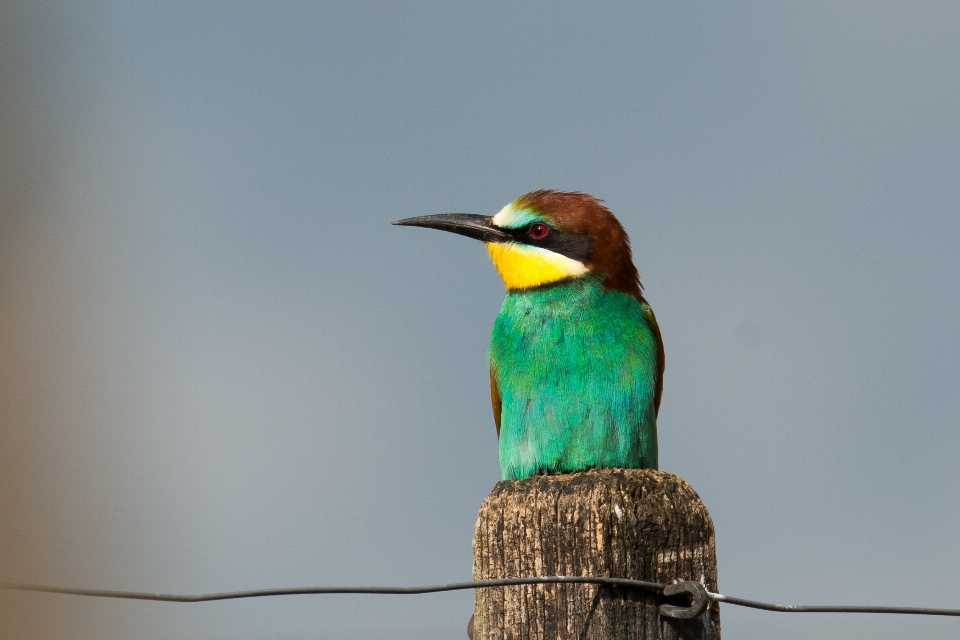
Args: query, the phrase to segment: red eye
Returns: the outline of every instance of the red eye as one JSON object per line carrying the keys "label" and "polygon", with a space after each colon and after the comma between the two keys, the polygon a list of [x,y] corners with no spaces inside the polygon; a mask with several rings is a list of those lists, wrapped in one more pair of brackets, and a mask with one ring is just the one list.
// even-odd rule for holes
{"label": "red eye", "polygon": [[547,235],[549,231],[549,227],[543,224],[537,223],[530,226],[528,232],[531,238],[536,240],[543,239]]}

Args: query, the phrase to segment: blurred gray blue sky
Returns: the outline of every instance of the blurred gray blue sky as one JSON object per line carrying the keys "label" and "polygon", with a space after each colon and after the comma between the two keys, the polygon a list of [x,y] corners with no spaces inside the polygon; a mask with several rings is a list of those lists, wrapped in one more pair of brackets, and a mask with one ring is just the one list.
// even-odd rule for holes
{"label": "blurred gray blue sky", "polygon": [[[604,199],[629,230],[642,278],[663,330],[668,365],[659,423],[662,467],[691,481],[710,509],[717,527],[721,591],[770,601],[960,606],[942,589],[960,570],[960,5],[953,3],[124,3],[5,3],[2,8],[0,298],[0,579],[151,591],[193,592],[322,584],[417,584],[469,578],[475,512],[499,476],[487,385],[486,344],[504,290],[479,243],[447,234],[390,227],[400,217],[451,211],[493,213],[520,193],[543,187],[587,191]],[[472,607],[469,593],[409,598],[305,597],[199,605],[170,605],[0,593],[0,636],[24,638],[461,638]],[[893,638],[958,635],[957,620],[782,615],[723,608],[726,638]]]}

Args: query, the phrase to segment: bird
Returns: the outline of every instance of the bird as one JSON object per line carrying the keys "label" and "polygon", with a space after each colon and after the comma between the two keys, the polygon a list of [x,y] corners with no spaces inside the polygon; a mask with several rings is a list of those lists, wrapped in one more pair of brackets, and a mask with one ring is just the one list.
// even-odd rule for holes
{"label": "bird", "polygon": [[654,312],[645,298],[626,230],[601,200],[586,193],[540,189],[518,197],[492,216],[462,213],[449,213],[400,219],[392,224],[439,229],[482,241],[507,291],[492,329],[489,351],[490,394],[496,427],[501,480],[520,480],[539,474],[567,473],[602,468],[658,468],[657,417],[662,395],[665,360],[661,334]]}

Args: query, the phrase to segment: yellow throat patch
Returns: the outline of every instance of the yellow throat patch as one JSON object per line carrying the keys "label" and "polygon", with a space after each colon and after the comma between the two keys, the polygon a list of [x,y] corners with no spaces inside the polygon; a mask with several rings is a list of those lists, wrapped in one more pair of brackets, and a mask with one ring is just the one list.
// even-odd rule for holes
{"label": "yellow throat patch", "polygon": [[583,263],[545,249],[517,243],[508,243],[486,243],[487,250],[508,291],[534,287],[581,275],[588,271]]}

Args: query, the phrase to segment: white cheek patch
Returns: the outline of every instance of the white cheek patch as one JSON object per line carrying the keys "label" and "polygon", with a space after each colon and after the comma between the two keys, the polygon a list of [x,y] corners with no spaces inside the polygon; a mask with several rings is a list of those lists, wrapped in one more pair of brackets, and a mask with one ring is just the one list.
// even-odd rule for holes
{"label": "white cheek patch", "polygon": [[510,247],[518,256],[522,256],[525,260],[535,263],[549,264],[553,268],[570,276],[577,276],[586,273],[587,269],[584,263],[541,247],[519,244],[514,244]]}

